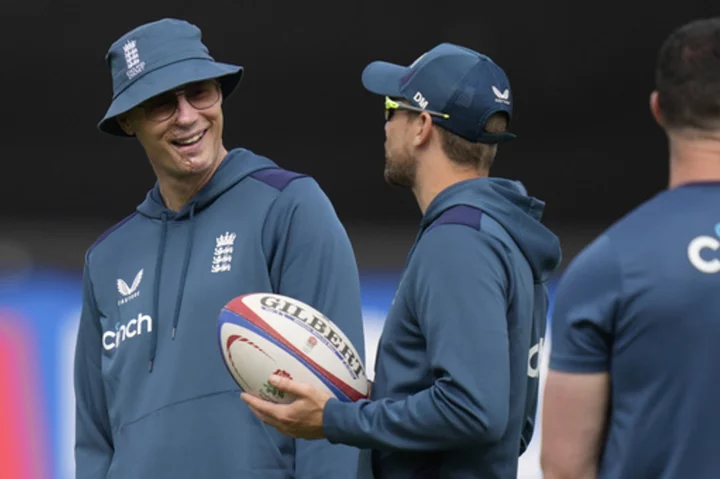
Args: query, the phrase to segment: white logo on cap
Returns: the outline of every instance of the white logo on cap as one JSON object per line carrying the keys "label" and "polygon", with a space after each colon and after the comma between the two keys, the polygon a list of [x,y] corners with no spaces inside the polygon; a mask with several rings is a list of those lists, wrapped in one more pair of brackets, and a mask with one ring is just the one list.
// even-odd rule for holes
{"label": "white logo on cap", "polygon": [[507,105],[511,104],[508,100],[510,95],[510,93],[509,89],[506,89],[502,92],[497,88],[495,86],[491,86],[492,90],[496,97],[495,101],[499,103],[503,103]]}
{"label": "white logo on cap", "polygon": [[140,61],[139,54],[135,40],[130,40],[123,47],[127,69],[126,73],[128,78],[131,79],[144,70],[145,63]]}
{"label": "white logo on cap", "polygon": [[421,92],[417,91],[413,97],[413,100],[418,104],[420,108],[424,109],[428,107],[428,102]]}

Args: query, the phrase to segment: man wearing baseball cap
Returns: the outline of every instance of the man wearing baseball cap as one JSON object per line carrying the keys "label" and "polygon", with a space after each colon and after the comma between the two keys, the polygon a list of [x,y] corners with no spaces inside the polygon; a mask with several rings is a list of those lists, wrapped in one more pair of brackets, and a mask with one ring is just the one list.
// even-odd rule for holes
{"label": "man wearing baseball cap", "polygon": [[380,339],[371,399],[344,404],[307,385],[274,376],[271,384],[300,398],[290,405],[277,405],[243,395],[257,415],[280,430],[295,437],[318,438],[372,450],[370,466],[375,478],[516,478],[519,457],[532,436],[537,403],[539,358],[543,345],[549,298],[544,283],[561,262],[559,239],[539,222],[545,203],[530,196],[519,182],[488,176],[499,143],[515,138],[506,129],[513,109],[510,84],[503,70],[486,56],[460,46],[444,43],[428,51],[408,67],[382,62],[371,62],[361,76],[366,89],[385,98],[385,178],[389,183],[412,189],[423,215],[418,236],[412,248]]}
{"label": "man wearing baseball cap", "polygon": [[364,356],[358,271],[349,239],[329,200],[311,177],[281,169],[273,161],[242,148],[226,150],[223,144],[223,103],[238,86],[244,68],[215,61],[209,54],[197,27],[179,19],[164,19],[135,28],[113,43],[107,56],[113,83],[113,100],[98,127],[104,133],[139,140],[158,179],[136,211],[106,232],[88,249],[85,257],[83,303],[75,356],[76,430],[75,458],[77,479],[183,479],[212,478],[314,479],[347,477],[355,472],[359,452],[355,448],[318,441],[296,440],[263,425],[238,398],[239,388],[227,370],[218,347],[217,318],[225,304],[237,296],[256,291],[270,291],[303,300],[332,318]]}

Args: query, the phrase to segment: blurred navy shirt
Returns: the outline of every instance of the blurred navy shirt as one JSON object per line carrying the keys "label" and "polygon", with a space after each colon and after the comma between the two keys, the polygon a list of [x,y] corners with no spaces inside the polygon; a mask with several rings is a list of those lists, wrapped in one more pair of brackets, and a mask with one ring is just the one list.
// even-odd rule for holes
{"label": "blurred navy shirt", "polygon": [[668,478],[697,479],[720,477],[720,436],[720,379],[717,375],[720,365],[720,183],[695,183],[662,192],[624,217],[598,238],[573,260],[558,286],[552,319],[550,368],[559,371],[583,373],[607,372],[611,374],[611,410],[599,477],[618,479]]}

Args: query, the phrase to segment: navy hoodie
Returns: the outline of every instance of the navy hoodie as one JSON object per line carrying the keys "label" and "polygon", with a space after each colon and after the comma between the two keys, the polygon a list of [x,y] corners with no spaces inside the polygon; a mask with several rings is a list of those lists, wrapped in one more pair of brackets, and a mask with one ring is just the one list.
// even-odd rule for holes
{"label": "navy hoodie", "polygon": [[521,184],[506,179],[482,178],[460,182],[442,191],[430,204],[421,221],[420,230],[410,254],[379,343],[371,399],[350,403],[329,400],[324,413],[324,430],[329,441],[372,450],[371,465],[375,479],[432,478],[517,478],[518,457],[532,436],[537,403],[539,358],[545,333],[548,297],[544,283],[559,264],[561,255],[558,238],[539,222],[545,203],[528,196]]}
{"label": "navy hoodie", "polygon": [[239,389],[223,363],[217,340],[217,318],[223,306],[234,297],[250,292],[270,291],[291,296],[312,305],[337,323],[364,358],[359,278],[351,244],[329,200],[312,178],[278,168],[274,162],[243,149],[231,150],[209,182],[177,214],[165,207],[156,185],[136,212],[101,236],[85,257],[83,306],[77,341],[75,363],[77,479],[177,479],[220,478],[296,479],[345,477],[356,467],[358,450],[321,441],[294,440],[259,422],[239,396]]}

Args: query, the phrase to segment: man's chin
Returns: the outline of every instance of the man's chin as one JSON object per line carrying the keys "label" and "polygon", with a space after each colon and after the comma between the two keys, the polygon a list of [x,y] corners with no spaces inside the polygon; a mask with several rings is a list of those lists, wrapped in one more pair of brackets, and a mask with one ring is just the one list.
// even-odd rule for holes
{"label": "man's chin", "polygon": [[183,157],[176,158],[174,162],[175,164],[173,169],[176,177],[179,178],[188,178],[196,176],[209,170],[212,166],[212,162],[208,155],[201,155],[203,156]]}
{"label": "man's chin", "polygon": [[391,170],[386,169],[384,173],[384,178],[387,183],[392,186],[402,188],[411,187],[412,183],[409,179],[404,176],[399,175],[398,173]]}

